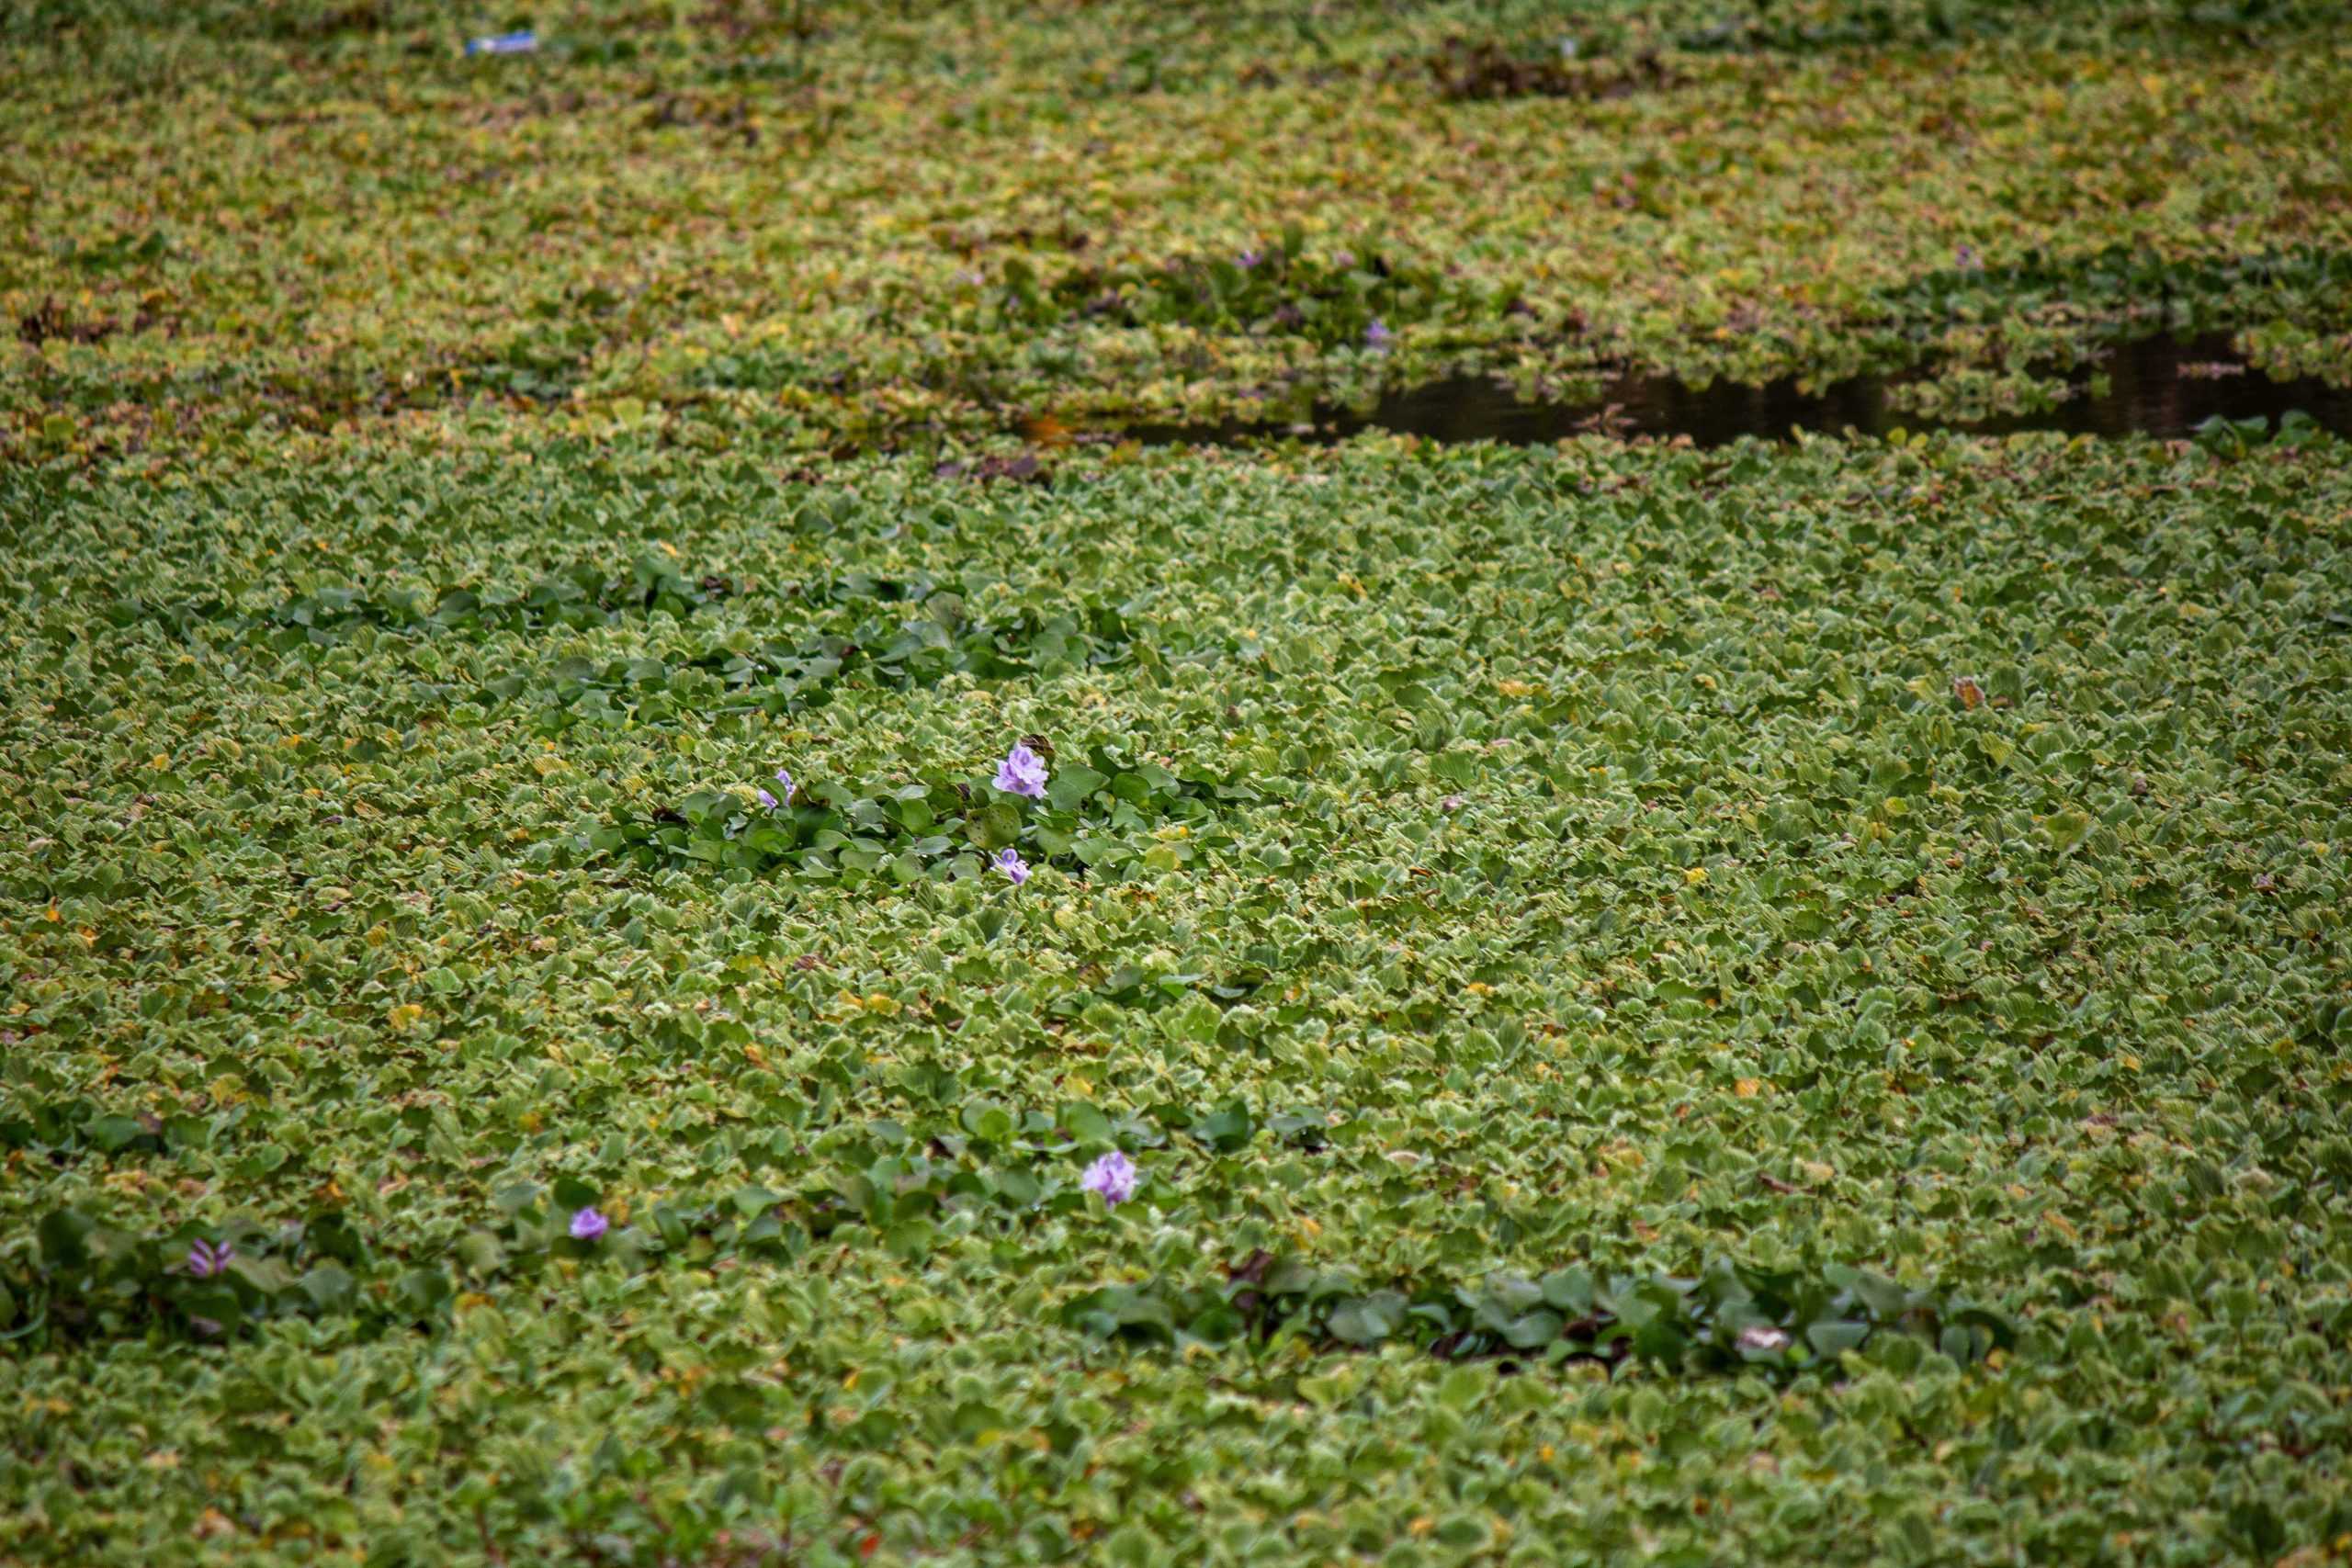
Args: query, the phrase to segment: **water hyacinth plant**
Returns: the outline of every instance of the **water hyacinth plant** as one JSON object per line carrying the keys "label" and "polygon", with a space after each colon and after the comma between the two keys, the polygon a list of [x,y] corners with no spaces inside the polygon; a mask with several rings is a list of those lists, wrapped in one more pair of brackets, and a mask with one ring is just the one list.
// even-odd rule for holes
{"label": "water hyacinth plant", "polygon": [[233,1245],[225,1241],[214,1245],[199,1239],[192,1245],[186,1260],[186,1271],[191,1277],[201,1280],[212,1278],[224,1270],[235,1256]]}
{"label": "water hyacinth plant", "polygon": [[[707,666],[680,666],[667,705],[558,743],[596,783],[549,810],[548,739],[521,699],[468,713],[466,764],[310,741],[356,701],[429,738],[454,693],[418,688],[420,658],[548,681],[574,631],[462,623],[238,653],[271,675],[247,712],[188,663],[174,677],[247,755],[218,782],[93,720],[119,708],[162,727],[198,711],[156,700],[158,638],[90,617],[61,674],[70,600],[13,606],[19,691],[85,705],[74,749],[22,741],[27,820],[0,842],[18,899],[0,1111],[0,1197],[31,1214],[37,1248],[0,1241],[0,1362],[120,1429],[198,1335],[234,1381],[356,1361],[409,1379],[503,1319],[505,1449],[552,1474],[612,1436],[669,1520],[720,1517],[739,1422],[809,1475],[836,1460],[908,1490],[967,1485],[936,1512],[889,1510],[877,1562],[957,1539],[990,1506],[1042,1530],[1052,1504],[992,1496],[880,1441],[918,1433],[962,1475],[996,1474],[982,1432],[1069,1425],[1111,1454],[1126,1413],[1085,1416],[1105,1362],[1232,1472],[1277,1472],[1296,1436],[1180,1421],[1212,1379],[1313,1409],[1337,1439],[1414,1453],[1431,1421],[1524,1461],[1518,1540],[1570,1539],[1612,1507],[1669,1530],[1702,1491],[1763,1518],[1850,1487],[1853,1509],[1984,1511],[2035,1561],[2060,1561],[2082,1515],[2120,1529],[2163,1517],[2183,1464],[2251,1496],[2278,1450],[2246,1451],[2247,1431],[2337,1446],[2346,1415],[2294,1394],[2202,1425],[2245,1389],[2343,1382],[2339,983],[2344,544],[2323,527],[2352,493],[2345,452],[1935,441],[1917,448],[1829,440],[1787,450],[1351,448],[1234,464],[1097,462],[1085,487],[978,498],[879,461],[849,471],[869,493],[761,559],[763,492],[691,464],[644,470],[711,523],[683,570],[748,559],[771,579],[828,571],[1053,562],[1117,540],[1101,572],[1170,587],[1165,614],[1135,591],[1119,636],[1153,663],[976,677],[996,702],[843,682],[787,813]],[[266,1045],[237,1101],[96,1044],[154,1023],[197,1041],[223,1026],[212,975]],[[2023,1433],[2032,1467],[1986,1477],[1987,1410],[2030,1393],[2070,1420],[2172,1391],[2107,1448]],[[1779,1235],[1834,1201],[1838,1223],[1701,1312],[1689,1265],[1729,1234]],[[17,542],[61,581],[105,564],[119,515],[63,495]],[[1623,1474],[1598,1433],[1644,1415],[1668,1440],[1737,1425],[1718,1462]],[[481,1419],[426,1406],[414,1461],[448,1494],[484,1467]],[[1018,727],[1004,713],[1061,712],[1044,801],[989,787]],[[32,1483],[71,1536],[30,1560],[103,1562],[114,1521],[54,1476]],[[483,1517],[514,1562],[566,1556],[533,1501],[486,1488]],[[141,1515],[187,1529],[218,1494],[198,1477],[126,1465]],[[511,469],[486,464],[447,504],[486,532],[534,513]],[[1486,1472],[1461,1463],[1393,1483],[1475,1552],[1462,1499]],[[322,813],[309,780],[349,766],[354,795],[415,802],[414,847],[376,818]],[[624,1496],[582,1516],[647,1562],[711,1554],[655,1534]],[[421,1490],[401,1503],[443,1557],[471,1551],[477,1520]],[[290,506],[258,545],[199,514],[203,552],[291,548],[313,519]],[[1349,1282],[1329,1290],[1250,1262],[1282,1232]],[[166,1437],[241,1487],[282,1472],[222,1450],[198,1424]],[[191,906],[278,940],[173,952]],[[1204,1472],[1121,1484],[1215,1552],[1178,1498]],[[805,1531],[854,1562],[864,1532],[820,1487]],[[1952,1308],[1983,1303],[2025,1324],[1996,1366]],[[338,1242],[312,1212],[330,1167],[370,1222]],[[1023,908],[990,863],[1009,848],[1055,888],[1054,908]],[[582,528],[610,510],[589,479],[539,473]],[[2201,1562],[2256,1561],[2220,1519],[2183,1524]],[[924,539],[889,536],[910,494],[964,510]],[[2279,1489],[2281,1555],[2330,1536]],[[1896,1263],[1916,1278],[1883,1295],[1825,1267]],[[47,1439],[97,1472],[104,1440],[51,1421]],[[572,1223],[618,1191],[645,1195],[591,1240]],[[206,1279],[178,1266],[198,1234],[238,1256]],[[1339,1531],[1267,1555],[1284,1564],[1348,1555]],[[2273,575],[2248,582],[2239,530],[2259,527]],[[538,1195],[506,1172],[551,1161],[572,1174]],[[210,1183],[201,1224],[169,1183],[133,1170]],[[1953,609],[1954,584],[2000,603],[2000,625]],[[313,1410],[288,1443],[349,1440]],[[334,1485],[297,1495],[306,1518],[334,1518]],[[1815,1530],[1756,1560],[1814,1563]],[[2092,1303],[2111,1262],[2140,1294]],[[1943,1186],[1907,1201],[1927,1145]],[[711,1367],[686,1402],[667,1367]],[[514,553],[558,547],[515,521]]]}
{"label": "water hyacinth plant", "polygon": [[[2183,386],[2277,396],[2352,430],[2352,70],[2338,0],[1600,0],[1589,6],[915,6],[595,0],[458,18],[399,0],[42,0],[0,35],[17,184],[0,370],[0,1562],[32,1568],[307,1568],[335,1562],[755,1565],[1717,1563],[2342,1568],[2352,1524],[2352,445],[2305,428],[2169,443],[1998,432],[2145,391],[2122,332],[2221,333],[2254,370]],[[1592,412],[1622,380],[1657,389],[1638,441]],[[464,39],[537,22],[536,54],[460,62]],[[1809,435],[1756,428],[1788,377]],[[1994,423],[1965,435],[1916,423],[1965,404]]]}
{"label": "water hyacinth plant", "polygon": [[787,770],[778,767],[773,778],[781,786],[781,795],[763,787],[754,786],[753,795],[763,810],[773,813],[782,809],[790,804],[796,789],[795,781]]}
{"label": "water hyacinth plant", "polygon": [[1081,1190],[1101,1196],[1106,1206],[1114,1207],[1133,1198],[1137,1185],[1138,1172],[1132,1159],[1122,1151],[1113,1150],[1090,1164],[1082,1175],[1080,1183]]}
{"label": "water hyacinth plant", "polygon": [[1012,848],[1023,872],[1048,863],[1077,876],[1121,876],[1201,863],[1231,845],[1217,821],[1220,806],[1244,802],[1256,793],[1245,781],[1181,776],[1123,746],[1099,743],[1071,751],[1035,796],[1045,764],[1035,747],[1023,744],[1034,762],[1005,759],[1024,794],[992,789],[993,776],[958,778],[948,773],[890,781],[833,780],[797,789],[789,812],[748,784],[691,792],[647,808],[631,805],[611,824],[573,840],[575,852],[594,856],[618,854],[642,864],[666,863],[724,875],[786,876],[806,881],[887,877],[893,881],[971,879],[1015,871],[1001,852]]}
{"label": "water hyacinth plant", "polygon": [[1044,760],[1024,742],[1016,742],[1000,764],[993,781],[996,788],[1006,793],[1043,800],[1046,792],[1048,774]]}

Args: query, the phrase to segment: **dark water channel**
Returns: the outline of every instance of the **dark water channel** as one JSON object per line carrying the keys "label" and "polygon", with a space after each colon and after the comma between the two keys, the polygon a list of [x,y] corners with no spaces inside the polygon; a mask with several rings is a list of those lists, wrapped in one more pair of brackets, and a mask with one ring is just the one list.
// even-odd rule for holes
{"label": "dark water channel", "polygon": [[[1699,446],[1717,446],[1746,437],[1785,440],[1793,430],[1882,435],[1896,428],[1998,434],[2022,431],[2053,431],[2113,437],[2137,433],[2167,439],[2188,436],[2211,417],[2235,421],[2301,412],[2335,434],[2352,436],[2352,389],[2330,387],[2314,377],[2276,380],[2249,367],[2223,333],[2188,338],[2154,337],[2115,344],[2073,379],[2074,395],[2049,409],[1967,423],[1946,421],[1890,406],[1889,390],[1911,374],[1853,377],[1807,393],[1791,377],[1759,386],[1718,382],[1701,388],[1660,375],[1627,374],[1610,381],[1597,402],[1574,405],[1524,402],[1490,377],[1467,376],[1391,392],[1367,412],[1319,405],[1306,423],[1233,421],[1204,425],[1149,424],[1128,427],[1120,436],[1151,445],[1221,445],[1283,437],[1328,444],[1369,429],[1413,434],[1442,442],[1544,443],[1591,432],[1663,438],[1687,434]],[[2105,389],[2094,390],[2093,374],[2106,377]]]}

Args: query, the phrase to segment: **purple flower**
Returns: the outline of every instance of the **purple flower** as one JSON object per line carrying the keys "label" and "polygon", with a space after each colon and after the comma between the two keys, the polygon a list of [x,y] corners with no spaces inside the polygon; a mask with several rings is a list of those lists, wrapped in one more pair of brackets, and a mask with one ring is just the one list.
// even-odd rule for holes
{"label": "purple flower", "polygon": [[1459,794],[1449,794],[1441,800],[1441,808],[1449,813],[1460,810],[1465,802],[1465,797]]}
{"label": "purple flower", "polygon": [[1014,847],[1007,846],[1000,851],[991,862],[992,867],[1005,874],[1016,887],[1026,882],[1032,873]]}
{"label": "purple flower", "polygon": [[569,1225],[569,1235],[575,1240],[592,1242],[605,1235],[609,1222],[594,1207],[585,1207],[576,1212]]}
{"label": "purple flower", "polygon": [[781,804],[776,797],[764,789],[755,789],[755,796],[763,808],[774,812]]}
{"label": "purple flower", "polygon": [[1241,269],[1246,270],[1253,268],[1263,260],[1261,254],[1254,250],[1245,250],[1237,256],[1237,265]]}
{"label": "purple flower", "polygon": [[1961,271],[1982,271],[1982,264],[1978,254],[1973,246],[1963,243],[1957,246],[1955,254],[1955,265]]}
{"label": "purple flower", "polygon": [[1375,352],[1385,352],[1394,341],[1395,334],[1378,319],[1374,319],[1367,327],[1364,333],[1364,341],[1367,346]]}
{"label": "purple flower", "polygon": [[1045,796],[1047,773],[1044,761],[1024,743],[1016,742],[1001,763],[994,779],[995,787],[1003,792],[1041,799]]}
{"label": "purple flower", "polygon": [[[780,767],[775,772],[775,778],[782,786],[782,802],[787,804],[793,799],[796,786],[792,777],[787,771]],[[763,793],[763,800],[766,795]]]}
{"label": "purple flower", "polygon": [[1083,1173],[1080,1184],[1082,1190],[1101,1195],[1106,1205],[1114,1207],[1134,1197],[1137,1181],[1137,1172],[1133,1161],[1122,1152],[1115,1149],[1091,1163]]}
{"label": "purple flower", "polygon": [[198,1279],[209,1279],[222,1271],[234,1258],[233,1245],[224,1241],[214,1246],[198,1239],[192,1247],[187,1258],[187,1269],[190,1276]]}

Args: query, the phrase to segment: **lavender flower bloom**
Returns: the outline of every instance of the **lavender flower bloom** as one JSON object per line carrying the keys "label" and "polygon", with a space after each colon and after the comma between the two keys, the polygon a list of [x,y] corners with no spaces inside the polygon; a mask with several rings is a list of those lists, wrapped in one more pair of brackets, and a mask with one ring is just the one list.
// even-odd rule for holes
{"label": "lavender flower bloom", "polygon": [[608,1229],[608,1221],[594,1207],[586,1207],[576,1212],[569,1226],[569,1235],[574,1239],[585,1242],[592,1242],[603,1236]]}
{"label": "lavender flower bloom", "polygon": [[1393,343],[1395,334],[1378,319],[1374,319],[1365,329],[1364,341],[1367,346],[1375,352],[1385,352]]}
{"label": "lavender flower bloom", "polygon": [[198,1279],[209,1279],[221,1272],[234,1258],[233,1246],[226,1241],[214,1245],[199,1240],[193,1244],[187,1259],[187,1269],[190,1276]]}
{"label": "lavender flower bloom", "polygon": [[1254,250],[1245,250],[1237,256],[1237,265],[1243,270],[1252,269],[1263,260],[1261,254]]}
{"label": "lavender flower bloom", "polygon": [[1082,1190],[1101,1195],[1106,1205],[1114,1207],[1134,1197],[1137,1182],[1137,1171],[1132,1160],[1122,1152],[1115,1149],[1091,1163],[1083,1173],[1080,1184]]}
{"label": "lavender flower bloom", "polygon": [[782,785],[782,801],[787,805],[793,797],[796,787],[793,778],[786,770],[780,767],[775,773],[775,780]]}
{"label": "lavender flower bloom", "polygon": [[1016,742],[1001,763],[994,779],[995,788],[1004,792],[1040,799],[1045,797],[1047,773],[1044,761],[1024,743]]}
{"label": "lavender flower bloom", "polygon": [[1016,887],[1025,883],[1032,872],[1013,847],[1007,846],[1000,851],[991,863],[993,868],[1004,874]]}
{"label": "lavender flower bloom", "polygon": [[755,797],[763,807],[770,811],[775,810],[780,803],[776,797],[764,789],[755,789]]}

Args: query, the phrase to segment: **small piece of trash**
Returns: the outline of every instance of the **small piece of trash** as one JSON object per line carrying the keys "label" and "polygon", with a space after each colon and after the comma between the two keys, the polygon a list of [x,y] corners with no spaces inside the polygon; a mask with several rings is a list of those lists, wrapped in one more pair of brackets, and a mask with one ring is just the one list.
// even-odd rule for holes
{"label": "small piece of trash", "polygon": [[465,55],[471,56],[481,54],[511,54],[535,51],[538,44],[535,31],[524,30],[500,35],[479,38],[469,40],[465,47]]}

